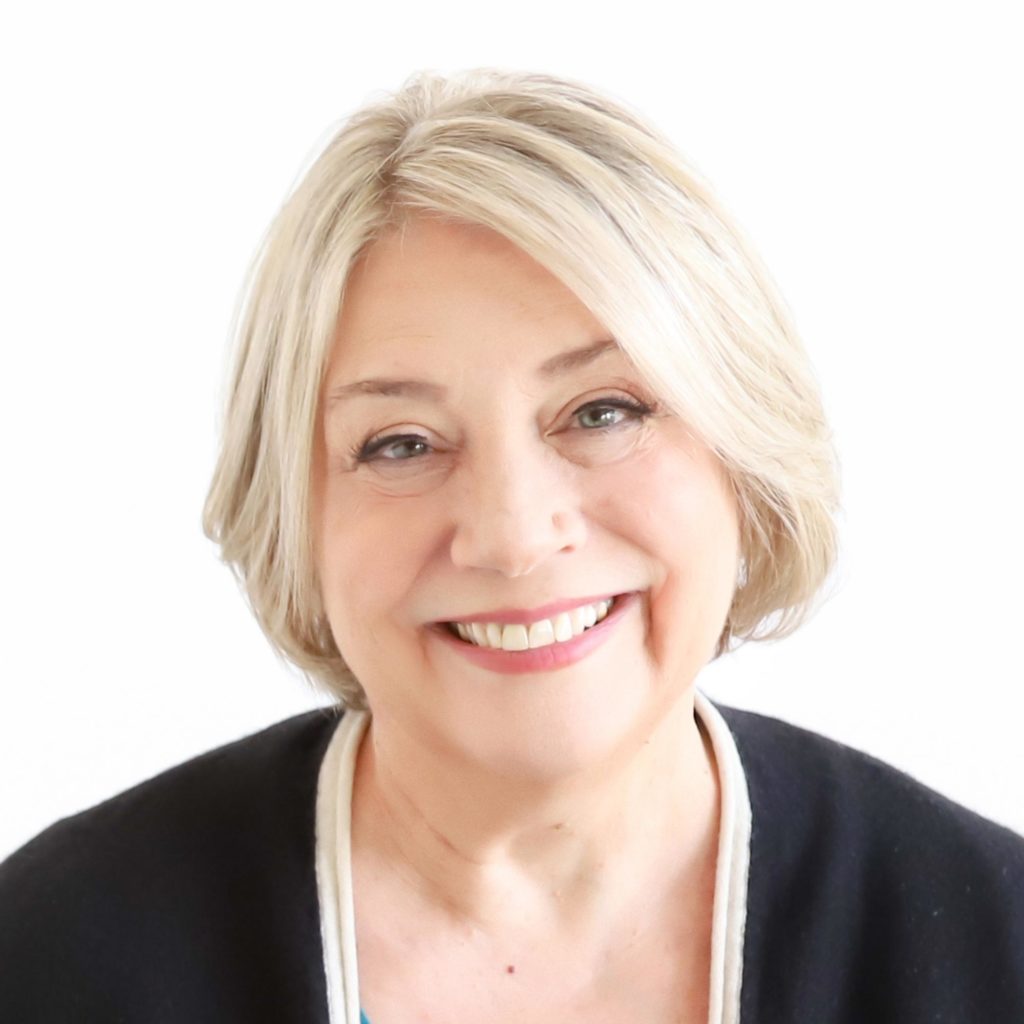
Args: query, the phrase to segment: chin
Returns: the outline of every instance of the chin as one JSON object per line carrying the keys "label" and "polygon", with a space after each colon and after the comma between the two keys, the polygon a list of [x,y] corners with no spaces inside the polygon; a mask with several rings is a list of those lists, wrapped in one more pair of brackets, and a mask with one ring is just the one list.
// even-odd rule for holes
{"label": "chin", "polygon": [[622,671],[617,659],[584,666],[542,680],[519,677],[519,692],[513,694],[506,686],[499,695],[489,688],[470,702],[454,701],[445,710],[438,726],[463,757],[501,775],[549,782],[590,771],[626,758],[640,749],[670,712],[678,698],[657,687],[655,679],[647,672],[637,670],[634,656],[632,673]]}

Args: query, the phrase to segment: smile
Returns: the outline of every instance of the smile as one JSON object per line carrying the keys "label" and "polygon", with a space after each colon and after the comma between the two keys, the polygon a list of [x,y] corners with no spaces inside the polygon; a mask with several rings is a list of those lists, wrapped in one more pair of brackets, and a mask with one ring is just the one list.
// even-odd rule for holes
{"label": "smile", "polygon": [[468,623],[452,622],[446,625],[463,641],[477,646],[506,651],[525,651],[571,641],[605,618],[615,604],[615,597],[576,607],[560,613],[551,618],[543,618],[530,623],[475,622]]}
{"label": "smile", "polygon": [[492,611],[469,620],[454,620],[436,623],[431,631],[449,652],[479,668],[499,674],[522,675],[553,672],[581,662],[609,640],[623,622],[629,621],[632,609],[640,604],[641,592],[634,591],[574,604],[568,600],[527,612],[522,610]]}

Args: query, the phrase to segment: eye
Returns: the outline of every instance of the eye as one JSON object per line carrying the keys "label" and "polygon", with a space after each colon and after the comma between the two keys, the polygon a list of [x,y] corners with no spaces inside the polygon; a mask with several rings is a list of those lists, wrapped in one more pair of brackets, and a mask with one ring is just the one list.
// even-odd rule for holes
{"label": "eye", "polygon": [[653,412],[650,407],[642,403],[620,398],[604,398],[584,404],[572,414],[585,430],[603,430],[612,429],[624,423],[633,423],[644,419]]}
{"label": "eye", "polygon": [[352,454],[357,462],[384,461],[398,462],[414,460],[430,451],[430,446],[422,436],[414,434],[396,434],[369,439],[353,449]]}

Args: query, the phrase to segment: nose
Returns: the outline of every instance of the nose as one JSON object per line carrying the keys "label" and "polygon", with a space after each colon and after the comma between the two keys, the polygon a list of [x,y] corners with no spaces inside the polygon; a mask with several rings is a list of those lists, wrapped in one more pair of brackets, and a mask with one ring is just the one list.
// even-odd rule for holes
{"label": "nose", "polygon": [[526,575],[553,555],[581,549],[587,535],[576,469],[539,440],[512,445],[507,439],[472,458],[464,467],[455,498],[455,528],[450,552],[453,563],[460,568],[475,568],[495,571],[509,577]]}

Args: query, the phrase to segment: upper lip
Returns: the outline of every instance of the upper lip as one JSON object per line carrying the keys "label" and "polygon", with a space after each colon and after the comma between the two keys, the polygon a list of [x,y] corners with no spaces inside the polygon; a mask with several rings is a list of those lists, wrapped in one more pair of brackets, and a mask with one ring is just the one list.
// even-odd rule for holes
{"label": "upper lip", "polygon": [[612,592],[593,596],[561,599],[532,609],[514,608],[503,608],[490,610],[483,612],[457,616],[444,620],[445,622],[478,623],[496,622],[506,624],[525,624],[552,617],[560,613],[578,607],[597,603],[620,595],[623,592]]}

